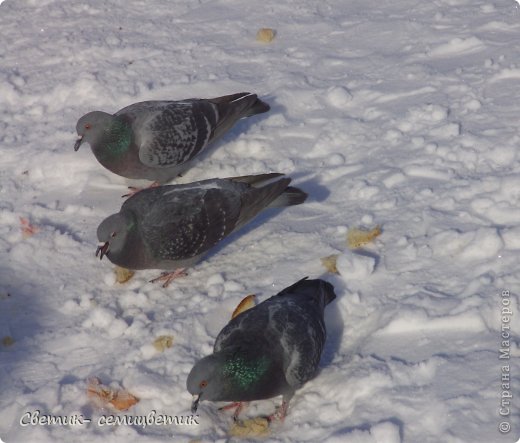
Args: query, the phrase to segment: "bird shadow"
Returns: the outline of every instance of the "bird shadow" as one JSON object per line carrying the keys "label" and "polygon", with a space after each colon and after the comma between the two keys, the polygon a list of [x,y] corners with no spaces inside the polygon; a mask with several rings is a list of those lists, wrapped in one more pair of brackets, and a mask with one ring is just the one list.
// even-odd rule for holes
{"label": "bird shadow", "polygon": [[261,97],[261,100],[265,102],[270,106],[270,111],[264,114],[270,115],[283,114],[287,111],[287,107],[281,104],[276,101],[277,99],[275,95],[269,94]]}
{"label": "bird shadow", "polygon": [[40,221],[43,225],[52,227],[60,234],[69,236],[75,241],[81,243],[83,240],[74,230],[73,228],[64,223],[58,223],[51,219],[47,217],[42,217]]}
{"label": "bird shadow", "polygon": [[[49,294],[48,289],[41,286],[36,273],[16,267],[13,260],[0,263],[0,336],[2,340],[0,344],[0,392],[7,393],[14,386],[27,385],[32,379],[30,374],[37,373],[41,369],[37,363],[41,354],[36,343],[37,337],[46,331],[43,318],[47,318],[51,315],[57,315],[55,309],[46,305],[45,300]],[[25,400],[20,400],[18,407],[23,405]],[[42,372],[42,381],[46,376]]]}
{"label": "bird shadow", "polygon": [[376,252],[369,251],[362,249],[355,249],[354,252],[357,255],[369,258],[372,258],[374,261],[374,269],[375,271],[378,267],[381,259],[379,254],[375,253]]}
{"label": "bird shadow", "polygon": [[394,425],[398,428],[399,440],[401,443],[404,439],[404,424],[402,420],[394,416],[374,422],[368,422],[364,423],[354,426],[348,426],[340,429],[333,433],[331,437],[344,438],[348,435],[357,432],[355,431],[370,432],[371,428],[380,424],[386,423],[390,423]]}
{"label": "bird shadow", "polygon": [[337,303],[339,303],[339,298],[343,296],[347,290],[345,282],[340,278],[331,274],[323,274],[317,278],[326,280],[334,286],[334,291],[336,295],[336,299],[331,304],[326,307],[324,315],[325,322],[327,333],[327,337],[320,361],[320,370],[332,364],[335,357],[339,352],[343,338],[344,328],[344,321]]}
{"label": "bird shadow", "polygon": [[210,259],[231,243],[236,241],[243,236],[250,233],[271,219],[275,217],[286,208],[270,208],[263,211],[252,220],[238,230],[232,233],[211,249],[208,252],[202,260],[206,261]]}

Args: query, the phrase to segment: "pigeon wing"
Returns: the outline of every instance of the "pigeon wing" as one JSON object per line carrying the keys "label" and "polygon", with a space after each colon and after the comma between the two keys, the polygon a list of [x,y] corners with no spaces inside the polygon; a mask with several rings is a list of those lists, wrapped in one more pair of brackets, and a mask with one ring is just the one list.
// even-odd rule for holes
{"label": "pigeon wing", "polygon": [[231,320],[220,332],[215,341],[214,348],[214,352],[218,352],[222,349],[236,346],[237,343],[244,341],[245,337],[253,338],[259,336],[264,337],[265,327],[266,329],[269,319],[268,314],[268,310],[264,309],[262,304],[243,312]]}
{"label": "pigeon wing", "polygon": [[150,210],[142,224],[142,234],[145,242],[154,257],[165,260],[181,260],[194,257],[205,252],[218,243],[233,230],[240,210],[240,202],[236,195],[231,192],[215,188],[206,190],[196,189],[170,192],[158,199]]}
{"label": "pigeon wing", "polygon": [[205,100],[186,100],[188,101],[168,102],[154,111],[148,110],[147,118],[140,122],[139,127],[136,131],[136,141],[139,148],[139,158],[142,163],[151,167],[169,167],[185,163],[191,159],[207,145],[215,129],[218,116],[218,112],[215,105]]}
{"label": "pigeon wing", "polygon": [[252,339],[256,338],[257,342],[266,341],[271,344],[271,353],[281,353],[281,357],[273,354],[273,359],[281,358],[286,379],[289,385],[297,389],[314,376],[319,363],[325,339],[325,328],[323,322],[314,310],[300,304],[300,301],[287,297],[285,299],[274,296],[257,306],[242,313],[230,321],[219,334],[214,345],[214,353],[226,348],[236,346],[247,338]]}
{"label": "pigeon wing", "polygon": [[291,386],[297,389],[314,376],[319,363],[326,335],[325,327],[323,322],[316,310],[293,299],[287,299],[285,308],[277,310],[272,317],[272,323],[275,330],[282,330],[280,339],[284,353],[284,368],[287,381]]}

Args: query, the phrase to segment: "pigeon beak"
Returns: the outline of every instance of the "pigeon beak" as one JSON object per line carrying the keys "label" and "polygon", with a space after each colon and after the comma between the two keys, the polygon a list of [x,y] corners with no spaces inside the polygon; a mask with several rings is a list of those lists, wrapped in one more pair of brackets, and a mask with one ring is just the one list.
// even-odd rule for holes
{"label": "pigeon beak", "polygon": [[83,141],[83,135],[78,135],[78,137],[75,143],[74,148],[75,151],[79,151],[78,150],[81,145]]}
{"label": "pigeon beak", "polygon": [[104,256],[108,253],[109,247],[109,243],[108,241],[98,245],[98,246],[96,250],[96,258],[99,254],[100,257],[100,260],[102,260]]}
{"label": "pigeon beak", "polygon": [[191,413],[193,414],[197,411],[202,393],[198,394],[200,395],[194,395],[193,397],[193,401],[191,407]]}

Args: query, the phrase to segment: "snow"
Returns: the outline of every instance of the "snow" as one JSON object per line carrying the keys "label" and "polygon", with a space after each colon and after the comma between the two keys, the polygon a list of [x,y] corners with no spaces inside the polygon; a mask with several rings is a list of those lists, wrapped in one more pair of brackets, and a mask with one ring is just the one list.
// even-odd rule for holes
{"label": "snow", "polygon": [[340,275],[344,276],[350,280],[366,280],[374,271],[376,259],[373,257],[354,253],[347,250],[340,255],[337,259],[336,267]]}
{"label": "snow", "polygon": [[[98,377],[106,386],[123,387],[141,400],[123,415],[138,417],[152,413],[189,417],[191,398],[184,384],[194,361],[211,352],[214,339],[244,295],[255,293],[260,302],[306,275],[334,283],[338,297],[326,310],[328,337],[318,375],[295,394],[285,423],[273,427],[268,441],[365,443],[424,442],[468,443],[513,442],[519,439],[519,392],[520,170],[519,155],[520,5],[514,0],[349,0],[298,0],[253,2],[242,0],[87,0],[5,0],[0,7],[0,137],[2,149],[0,189],[0,438],[6,442],[98,442],[227,441],[232,418],[209,403],[201,403],[197,425],[101,426],[97,419],[115,412],[95,408],[85,394],[89,378]],[[97,225],[119,208],[128,183],[99,166],[87,145],[74,153],[76,119],[93,110],[115,111],[136,101],[218,96],[243,91],[256,92],[271,105],[271,112],[241,122],[176,182],[187,183],[208,178],[283,171],[311,196],[304,205],[264,213],[166,289],[148,282],[158,271],[140,271],[126,284],[117,284],[111,263],[95,259]],[[370,227],[380,224],[383,234],[361,251],[347,251],[345,234],[350,227]],[[90,425],[20,425],[23,415],[39,410],[41,415],[92,417]],[[272,413],[280,399],[252,403],[245,415]],[[319,258],[339,253],[339,275],[326,274]],[[272,27],[277,33],[271,44],[255,41],[260,27]],[[171,334],[174,345],[161,353],[152,346],[155,338]],[[513,396],[509,415],[500,416],[501,401],[509,391]],[[498,359],[507,337],[511,358]],[[21,217],[36,228],[32,234],[22,231]],[[505,371],[511,374],[510,391],[501,385]],[[507,434],[498,431],[507,422],[513,427]]]}

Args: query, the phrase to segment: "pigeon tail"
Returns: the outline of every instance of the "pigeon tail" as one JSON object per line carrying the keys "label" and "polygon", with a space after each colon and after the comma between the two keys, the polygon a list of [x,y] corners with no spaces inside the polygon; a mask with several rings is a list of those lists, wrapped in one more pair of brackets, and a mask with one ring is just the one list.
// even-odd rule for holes
{"label": "pigeon tail", "polygon": [[248,93],[241,93],[209,100],[217,106],[218,114],[217,124],[213,131],[212,140],[217,139],[226,132],[239,120],[269,110],[269,106],[259,100],[256,94]]}
{"label": "pigeon tail", "polygon": [[236,93],[228,95],[207,99],[211,102],[218,105],[223,104],[227,104],[241,99],[247,96],[253,95],[257,96],[253,93],[247,92],[243,92],[239,93]]}
{"label": "pigeon tail", "polygon": [[228,106],[239,107],[241,110],[239,118],[246,117],[266,112],[270,110],[270,106],[258,98],[256,94],[247,92],[239,93],[213,98],[208,101],[210,101],[218,106],[220,112],[225,111],[225,107]]}
{"label": "pigeon tail", "polygon": [[276,295],[281,296],[293,293],[299,290],[303,290],[312,286],[316,286],[320,293],[322,293],[324,296],[325,305],[327,305],[337,298],[332,284],[321,279],[308,280],[308,277],[304,277],[292,285],[286,288]]}
{"label": "pigeon tail", "polygon": [[325,305],[327,305],[337,298],[332,284],[323,280],[319,280],[322,284],[322,288],[320,288],[324,291],[325,299]]}
{"label": "pigeon tail", "polygon": [[249,117],[258,114],[264,113],[270,110],[270,106],[269,105],[258,98],[257,98],[255,102],[250,106],[247,112],[244,116],[245,117]]}
{"label": "pigeon tail", "polygon": [[[235,225],[235,230],[239,228],[260,213],[263,209],[271,206],[273,202],[280,198],[287,188],[291,180],[289,177],[283,177],[276,181],[272,182],[271,178],[268,173],[264,177],[260,176],[256,179],[252,178],[253,182],[249,182],[251,187],[241,195],[241,211],[238,219]],[[243,181],[245,177],[241,177]]]}
{"label": "pigeon tail", "polygon": [[268,207],[283,207],[301,204],[308,198],[308,194],[296,187],[288,186],[282,194],[275,199]]}
{"label": "pigeon tail", "polygon": [[280,173],[264,173],[266,174],[261,174],[242,176],[234,177],[230,177],[227,179],[236,182],[240,182],[249,184],[255,188],[273,181],[277,178],[284,176],[286,174]]}

